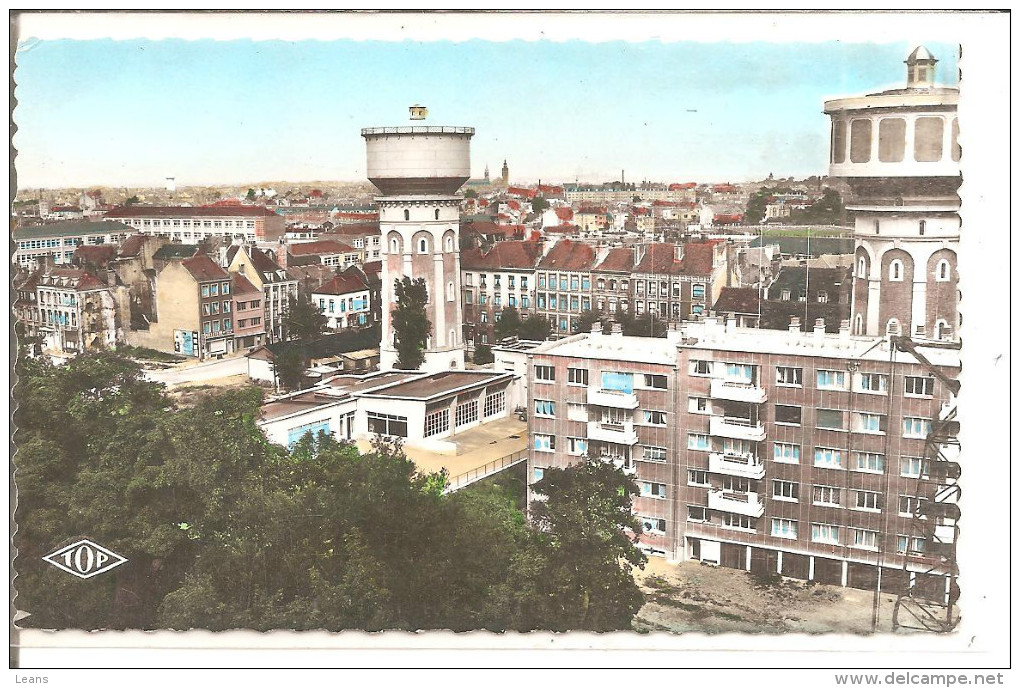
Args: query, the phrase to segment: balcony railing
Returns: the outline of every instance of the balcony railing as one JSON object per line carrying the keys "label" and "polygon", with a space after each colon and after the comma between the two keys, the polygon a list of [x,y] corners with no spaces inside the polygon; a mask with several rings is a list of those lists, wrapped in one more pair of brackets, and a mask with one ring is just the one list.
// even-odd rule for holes
{"label": "balcony railing", "polygon": [[633,410],[638,408],[638,400],[635,394],[626,392],[589,387],[587,390],[587,404],[592,405],[629,410]]}
{"label": "balcony railing", "polygon": [[757,493],[731,491],[727,490],[711,490],[708,494],[708,505],[711,509],[744,515],[756,518],[761,516],[764,512],[764,506]]}
{"label": "balcony railing", "polygon": [[602,461],[610,462],[617,468],[622,470],[625,475],[635,475],[637,471],[634,462],[622,457],[616,455],[600,454],[599,457]]}
{"label": "balcony railing", "polygon": [[741,454],[723,452],[709,454],[709,472],[748,478],[757,480],[763,478],[765,473],[765,466],[753,453]]}
{"label": "balcony railing", "polygon": [[615,422],[601,421],[589,421],[587,425],[587,433],[590,440],[603,441],[632,446],[639,441],[632,421]]}
{"label": "balcony railing", "polygon": [[763,441],[766,435],[764,426],[759,422],[752,421],[746,418],[715,416],[710,419],[710,435],[732,439],[755,441]]}
{"label": "balcony railing", "polygon": [[712,379],[711,384],[711,397],[717,399],[758,404],[764,403],[767,399],[767,394],[764,388],[749,382],[740,382],[723,379]]}

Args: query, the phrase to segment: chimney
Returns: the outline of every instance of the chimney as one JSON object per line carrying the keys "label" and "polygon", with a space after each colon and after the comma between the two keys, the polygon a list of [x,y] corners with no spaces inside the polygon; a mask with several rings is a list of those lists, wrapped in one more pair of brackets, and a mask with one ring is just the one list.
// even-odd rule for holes
{"label": "chimney", "polygon": [[789,333],[800,333],[800,318],[796,316],[792,316],[790,320],[789,329]]}
{"label": "chimney", "polygon": [[622,337],[623,333],[622,324],[614,322],[611,327],[611,332],[612,336],[617,336]]}
{"label": "chimney", "polygon": [[815,346],[821,346],[824,340],[825,334],[825,321],[821,317],[815,320],[812,339]]}
{"label": "chimney", "polygon": [[728,314],[726,317],[726,332],[733,332],[736,328],[736,319],[735,314]]}
{"label": "chimney", "polygon": [[596,321],[596,322],[592,324],[591,331],[591,335],[602,335],[602,324],[600,321]]}
{"label": "chimney", "polygon": [[839,333],[839,340],[841,345],[847,348],[849,344],[851,328],[849,319],[840,320]]}

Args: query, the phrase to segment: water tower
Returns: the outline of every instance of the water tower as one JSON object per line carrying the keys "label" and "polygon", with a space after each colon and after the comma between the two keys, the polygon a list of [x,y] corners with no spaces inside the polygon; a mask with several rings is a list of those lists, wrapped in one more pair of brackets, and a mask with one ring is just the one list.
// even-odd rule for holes
{"label": "water tower", "polygon": [[829,176],[845,179],[852,191],[845,208],[855,212],[855,243],[852,324],[855,334],[878,335],[894,334],[923,339],[956,340],[959,323],[957,280],[957,254],[960,232],[960,177],[957,110],[960,89],[935,85],[936,58],[921,45],[906,58],[906,86],[861,96],[826,101],[824,111],[832,120]]}
{"label": "water tower", "polygon": [[[382,271],[382,332],[380,369],[395,369],[397,360],[391,314],[395,304],[394,282],[405,276],[424,279],[428,288],[429,302],[427,308],[431,329],[422,369],[431,372],[463,368],[465,360],[462,326],[459,241],[460,188],[470,177],[470,140],[475,131],[470,127],[435,126],[417,124],[408,126],[366,128],[361,131],[366,141],[368,178],[383,195],[376,198],[380,220]],[[417,105],[410,108],[411,119],[419,121],[425,118],[426,108]]]}

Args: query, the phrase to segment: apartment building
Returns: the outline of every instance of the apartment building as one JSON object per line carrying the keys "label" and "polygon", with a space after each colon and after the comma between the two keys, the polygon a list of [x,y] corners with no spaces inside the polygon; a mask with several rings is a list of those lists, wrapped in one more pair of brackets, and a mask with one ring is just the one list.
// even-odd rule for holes
{"label": "apartment building", "polygon": [[117,220],[141,233],[165,236],[172,240],[188,243],[197,243],[213,237],[221,237],[233,242],[276,242],[285,234],[285,218],[262,206],[215,206],[193,207],[167,206],[123,206],[110,211],[104,216],[109,220]]}
{"label": "apartment building", "polygon": [[366,326],[372,324],[370,289],[364,274],[354,266],[337,275],[315,288],[311,294],[311,301],[327,319],[326,324],[330,329],[337,330]]}
{"label": "apartment building", "polygon": [[298,280],[288,275],[286,270],[275,263],[268,255],[258,248],[244,245],[232,245],[227,252],[227,271],[243,274],[247,280],[263,292],[264,319],[267,342],[281,341],[284,337],[284,323],[289,306],[289,300],[298,298]]}
{"label": "apartment building", "polygon": [[38,225],[14,227],[11,234],[15,247],[14,261],[18,267],[34,271],[47,261],[57,265],[71,264],[76,247],[121,243],[137,231],[122,222],[112,221],[93,222],[85,221],[69,221]]}
{"label": "apartment building", "polygon": [[552,337],[568,336],[574,330],[576,322],[583,312],[591,310],[591,271],[595,267],[597,255],[594,247],[587,243],[563,238],[553,246],[540,261],[537,267],[536,309],[538,314],[548,319],[552,328]]}
{"label": "apartment building", "polygon": [[634,312],[637,317],[651,312],[663,321],[675,323],[701,316],[715,302],[725,282],[726,264],[725,242],[719,241],[703,241],[679,244],[659,243],[638,244],[635,248],[635,265],[632,277]]}
{"label": "apartment building", "polygon": [[490,345],[496,342],[494,326],[503,308],[516,308],[524,318],[535,311],[535,267],[541,257],[542,245],[536,242],[511,240],[498,242],[487,249],[473,248],[461,252],[461,272],[463,320],[465,329],[464,341],[474,345]]}
{"label": "apartment building", "polygon": [[244,275],[233,271],[230,275],[233,301],[235,350],[250,349],[262,345],[265,338],[265,332],[263,298],[263,292],[248,280]]}
{"label": "apartment building", "polygon": [[320,240],[289,244],[284,249],[286,253],[286,266],[294,266],[312,264],[319,264],[330,267],[346,267],[364,262],[364,249],[357,249],[350,245],[334,240]]}
{"label": "apartment building", "polygon": [[619,312],[629,312],[631,303],[631,279],[634,266],[635,250],[625,247],[616,247],[600,251],[600,257],[592,272],[592,307],[596,310],[613,315]]}
{"label": "apartment building", "polygon": [[[917,583],[948,587],[946,553],[955,538],[958,509],[947,501],[960,466],[931,460],[930,438],[952,400],[951,382],[959,371],[958,351],[941,344],[919,345],[931,368],[881,339],[851,336],[848,321],[837,334],[826,334],[822,322],[812,332],[747,329],[711,318],[672,331],[662,339],[624,337],[620,334],[586,333],[541,345],[530,352],[529,381],[530,435],[529,484],[541,479],[545,468],[569,464],[583,455],[606,457],[635,477],[640,490],[633,507],[644,526],[640,546],[674,560],[695,559],[723,566],[872,589],[881,570],[883,589],[898,590]],[[918,519],[927,524],[927,536],[917,530]]]}

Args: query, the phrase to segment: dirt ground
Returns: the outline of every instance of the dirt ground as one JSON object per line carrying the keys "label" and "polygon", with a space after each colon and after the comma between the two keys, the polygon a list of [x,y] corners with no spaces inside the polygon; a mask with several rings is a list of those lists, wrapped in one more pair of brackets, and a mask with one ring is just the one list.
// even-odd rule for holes
{"label": "dirt ground", "polygon": [[[670,564],[660,557],[651,557],[643,570],[634,573],[647,601],[634,619],[634,630],[648,631],[723,633],[729,632],[772,633],[797,632],[808,633],[871,633],[873,592],[869,591],[818,584],[783,578],[763,586],[748,572],[690,561],[679,564]],[[888,594],[881,594],[878,632],[891,632],[891,617],[895,598]]]}
{"label": "dirt ground", "polygon": [[182,383],[166,391],[181,404],[187,406],[193,405],[203,398],[230,388],[240,388],[254,385],[245,374],[210,379],[192,383]]}

